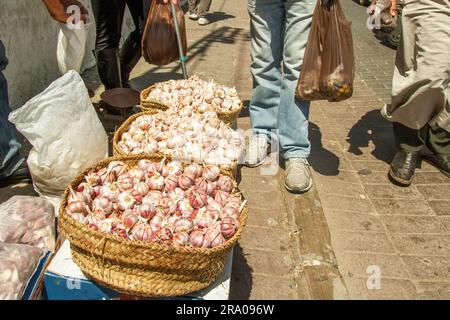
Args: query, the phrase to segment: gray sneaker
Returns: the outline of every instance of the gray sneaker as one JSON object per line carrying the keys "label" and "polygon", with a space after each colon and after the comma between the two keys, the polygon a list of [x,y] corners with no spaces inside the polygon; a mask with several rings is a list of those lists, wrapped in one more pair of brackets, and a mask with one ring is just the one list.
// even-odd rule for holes
{"label": "gray sneaker", "polygon": [[287,190],[293,193],[301,193],[306,192],[311,188],[313,183],[310,170],[310,166],[307,160],[303,158],[291,158],[286,161],[285,180],[285,186]]}
{"label": "gray sneaker", "polygon": [[270,148],[268,147],[270,146],[265,135],[261,134],[258,134],[253,136],[245,151],[245,157],[244,162],[245,166],[250,167],[257,167],[263,164],[269,153]]}

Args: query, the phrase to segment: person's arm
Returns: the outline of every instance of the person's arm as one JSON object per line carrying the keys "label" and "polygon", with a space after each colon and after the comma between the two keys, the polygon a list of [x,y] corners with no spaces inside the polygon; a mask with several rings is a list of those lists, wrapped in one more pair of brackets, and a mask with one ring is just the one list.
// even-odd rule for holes
{"label": "person's arm", "polygon": [[67,8],[72,5],[76,5],[80,8],[81,20],[86,21],[86,17],[88,16],[88,11],[79,1],[73,0],[42,0],[50,14],[53,19],[59,22],[66,24],[71,15],[67,12]]}
{"label": "person's arm", "polygon": [[391,2],[390,12],[392,17],[396,16],[397,14],[397,1],[395,0],[390,0]]}

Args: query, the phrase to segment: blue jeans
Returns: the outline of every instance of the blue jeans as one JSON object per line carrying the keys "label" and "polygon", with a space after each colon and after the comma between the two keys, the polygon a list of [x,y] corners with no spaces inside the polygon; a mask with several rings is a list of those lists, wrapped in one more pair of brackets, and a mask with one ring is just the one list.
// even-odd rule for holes
{"label": "blue jeans", "polygon": [[8,121],[8,116],[11,111],[9,105],[6,79],[3,74],[3,70],[7,67],[8,61],[6,57],[5,48],[2,42],[0,40],[0,179],[3,179],[11,175],[21,165],[24,160],[20,155],[21,145],[18,141],[16,127]]}
{"label": "blue jeans", "polygon": [[252,126],[255,133],[269,134],[277,129],[281,154],[285,159],[297,157],[306,158],[310,155],[310,142],[308,138],[308,132],[309,102],[295,100],[295,91],[310,29],[314,8],[317,0],[248,0],[248,10],[251,21],[251,51],[252,59],[251,70],[253,78],[253,93],[249,108]]}

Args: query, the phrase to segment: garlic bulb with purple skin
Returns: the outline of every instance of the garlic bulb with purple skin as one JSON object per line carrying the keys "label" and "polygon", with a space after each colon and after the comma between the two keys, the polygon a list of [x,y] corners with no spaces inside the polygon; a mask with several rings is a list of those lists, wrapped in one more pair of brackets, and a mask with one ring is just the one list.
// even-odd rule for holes
{"label": "garlic bulb with purple skin", "polygon": [[136,240],[146,242],[150,242],[153,236],[153,232],[150,226],[145,224],[138,224],[133,227],[131,234],[133,239]]}
{"label": "garlic bulb with purple skin", "polygon": [[189,233],[194,229],[194,225],[193,222],[188,219],[184,218],[179,218],[174,222],[173,227],[173,231],[174,233],[185,232]]}
{"label": "garlic bulb with purple skin", "polygon": [[178,183],[178,184],[181,189],[186,190],[193,186],[195,183],[195,181],[190,176],[183,174],[179,176]]}
{"label": "garlic bulb with purple skin", "polygon": [[145,176],[144,172],[141,170],[137,168],[133,168],[129,170],[127,174],[128,174],[129,178],[130,176],[134,181],[135,179],[140,181],[144,180]]}
{"label": "garlic bulb with purple skin", "polygon": [[113,172],[116,177],[120,177],[123,174],[128,170],[128,167],[124,162],[120,161],[114,161],[110,162],[107,168],[108,172]]}
{"label": "garlic bulb with purple skin", "polygon": [[65,211],[68,213],[68,214],[78,222],[82,224],[86,224],[87,221],[85,215],[81,213],[77,212],[73,213]]}
{"label": "garlic bulb with purple skin", "polygon": [[209,239],[211,248],[219,247],[220,246],[226,242],[225,238],[222,235],[221,231],[213,228],[214,229],[210,229],[206,230],[206,237]]}
{"label": "garlic bulb with purple skin", "polygon": [[100,189],[100,196],[105,197],[106,197],[112,201],[115,201],[120,192],[116,182],[114,182],[109,184],[103,185]]}
{"label": "garlic bulb with purple skin", "polygon": [[82,192],[77,192],[72,189],[74,188],[70,188],[70,192],[68,198],[68,203],[76,202],[79,201],[84,203],[88,205],[90,205],[92,202],[91,192],[85,190]]}
{"label": "garlic bulb with purple skin", "polygon": [[228,216],[222,219],[220,226],[221,231],[224,238],[228,239],[232,237],[236,232],[239,226],[238,222],[233,218]]}
{"label": "garlic bulb with purple skin", "polygon": [[214,181],[218,178],[220,174],[220,168],[214,165],[205,165],[203,171],[203,175],[202,175],[206,180],[210,181]]}
{"label": "garlic bulb with purple skin", "polygon": [[162,176],[158,173],[157,173],[154,175],[149,179],[147,179],[146,183],[147,183],[151,190],[156,190],[160,191],[164,190],[164,186],[165,180],[163,176]]}
{"label": "garlic bulb with purple skin", "polygon": [[134,184],[133,183],[133,178],[132,178],[128,175],[121,175],[117,180],[116,184],[120,191],[124,191],[132,189]]}
{"label": "garlic bulb with purple skin", "polygon": [[190,176],[191,177],[195,179],[201,177],[203,170],[201,166],[193,163],[193,164],[188,165],[184,170],[184,175]]}
{"label": "garlic bulb with purple skin", "polygon": [[214,200],[221,204],[223,206],[225,206],[229,197],[229,193],[226,192],[219,189],[220,190],[216,190],[215,193]]}
{"label": "garlic bulb with purple skin", "polygon": [[97,198],[93,201],[92,208],[94,212],[101,212],[107,215],[111,214],[113,210],[113,203],[109,198],[105,197],[101,197]]}
{"label": "garlic bulb with purple skin", "polygon": [[133,188],[139,195],[143,196],[147,195],[150,189],[148,184],[145,182],[139,182],[135,184],[134,184]]}
{"label": "garlic bulb with purple skin", "polygon": [[194,231],[190,234],[189,241],[192,247],[201,248],[209,248],[210,246],[210,240],[206,235],[204,231],[197,230],[195,231]]}
{"label": "garlic bulb with purple skin", "polygon": [[86,205],[84,202],[80,201],[74,201],[67,205],[66,210],[69,214],[75,213],[79,213],[83,214],[87,213]]}
{"label": "garlic bulb with purple skin", "polygon": [[198,209],[203,207],[206,205],[207,205],[208,196],[206,193],[206,192],[199,190],[191,192],[191,193],[189,197],[191,205],[196,209]]}
{"label": "garlic bulb with purple skin", "polygon": [[144,203],[139,206],[136,207],[136,213],[144,219],[146,220],[150,220],[155,216],[156,212],[156,211],[152,206],[147,203]]}
{"label": "garlic bulb with purple skin", "polygon": [[178,178],[176,175],[170,174],[165,178],[165,187],[164,187],[166,192],[171,192],[175,190],[177,188],[178,184]]}
{"label": "garlic bulb with purple skin", "polygon": [[139,217],[132,211],[125,211],[122,216],[122,222],[126,229],[130,229],[134,227],[139,221]]}
{"label": "garlic bulb with purple skin", "polygon": [[173,237],[173,244],[174,246],[183,247],[187,246],[189,242],[189,234],[185,232],[177,232],[179,233],[175,233]]}
{"label": "garlic bulb with purple skin", "polygon": [[230,192],[232,191],[234,187],[234,183],[232,179],[228,176],[223,175],[218,178],[216,185],[219,189],[226,192]]}

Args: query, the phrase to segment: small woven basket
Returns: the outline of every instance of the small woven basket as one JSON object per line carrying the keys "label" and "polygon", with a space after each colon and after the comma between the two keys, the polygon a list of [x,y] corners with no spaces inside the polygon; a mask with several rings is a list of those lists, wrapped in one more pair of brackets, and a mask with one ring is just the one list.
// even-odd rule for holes
{"label": "small woven basket", "polygon": [[157,156],[150,157],[142,156],[130,156],[128,157],[113,157],[101,161],[75,178],[65,192],[59,213],[58,226],[60,231],[70,241],[73,260],[87,276],[100,284],[127,295],[150,297],[161,297],[182,296],[208,287],[223,271],[226,258],[242,233],[248,214],[248,208],[245,204],[240,216],[239,228],[234,236],[221,246],[214,248],[200,248],[178,247],[132,240],[128,240],[109,234],[93,230],[86,226],[81,224],[66,213],[67,200],[70,191],[70,187],[75,188],[83,181],[85,175],[92,171],[96,171],[107,166],[109,162],[117,160],[133,165],[143,158],[159,162],[164,158]]}
{"label": "small woven basket", "polygon": [[[147,98],[151,92],[155,87],[154,85],[144,90],[141,93],[141,110],[145,112],[148,111],[153,112],[162,111],[166,111],[170,107],[156,100],[147,100]],[[218,118],[225,123],[230,127],[236,122],[243,107],[243,103],[241,103],[240,108],[234,111],[227,112],[214,110],[217,114]]]}
{"label": "small woven basket", "polygon": [[[127,154],[119,147],[119,143],[124,133],[127,132],[132,123],[138,118],[144,115],[152,115],[160,111],[153,110],[147,111],[135,114],[128,118],[115,132],[113,139],[113,156],[130,156]],[[234,178],[236,178],[237,174],[238,165],[237,161],[233,161],[233,163],[220,165],[221,170],[229,173]],[[151,156],[153,155],[170,158],[172,155],[165,155],[161,153],[153,153],[146,156]],[[196,159],[184,159],[177,159],[182,160],[188,162],[194,162]]]}

